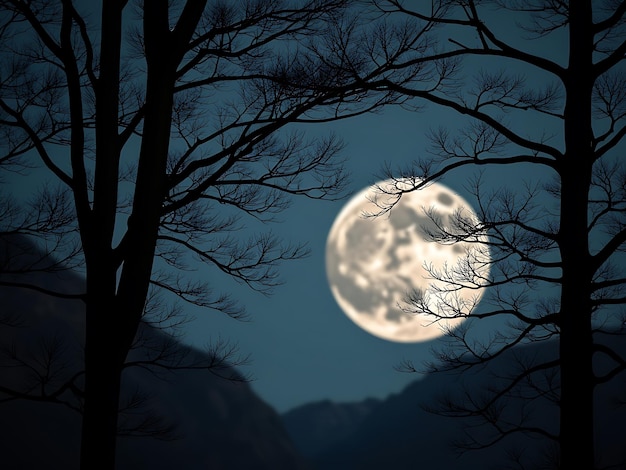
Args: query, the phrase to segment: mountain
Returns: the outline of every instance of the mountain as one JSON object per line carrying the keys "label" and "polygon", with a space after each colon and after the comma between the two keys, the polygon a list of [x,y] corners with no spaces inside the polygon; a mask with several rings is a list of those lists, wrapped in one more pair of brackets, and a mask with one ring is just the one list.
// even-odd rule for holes
{"label": "mountain", "polygon": [[[521,357],[554,357],[556,343],[544,342],[517,348],[484,368],[463,375],[448,373],[430,374],[383,400],[371,399],[356,403],[336,403],[327,400],[298,407],[281,416],[255,395],[246,383],[229,381],[204,371],[179,370],[159,377],[139,368],[129,368],[124,374],[124,393],[128,399],[137,391],[147,394],[144,405],[125,414],[122,423],[139,424],[146,417],[149,425],[174,424],[167,441],[150,437],[120,437],[118,443],[118,470],[150,469],[305,470],[372,470],[376,469],[471,470],[538,468],[544,452],[549,450],[541,440],[517,439],[526,467],[511,465],[508,442],[490,448],[458,455],[450,442],[465,431],[480,433],[480,428],[463,428],[467,420],[445,417],[425,411],[443,391],[461,395],[464,390],[475,391],[495,382]],[[31,290],[13,287],[0,287],[0,444],[2,469],[78,469],[78,451],[80,444],[80,414],[64,405],[21,400],[7,401],[1,387],[34,386],[33,373],[51,369],[50,381],[63,380],[80,370],[84,314],[80,300],[62,299]],[[55,261],[23,238],[0,238],[0,280],[35,281],[38,285],[69,294],[81,291],[83,279],[70,271],[61,269],[51,272],[45,268]],[[626,469],[626,374],[622,373],[599,389],[597,400],[598,449],[607,469]],[[162,331],[144,325],[140,333],[146,347],[134,352],[133,359],[141,359],[164,343],[170,344],[181,358],[203,363],[212,359],[210,354],[184,345]],[[558,416],[545,402],[530,403],[522,399],[509,401],[504,412],[513,418],[520,412],[530,411],[538,423],[555,429]],[[623,336],[607,337],[607,344],[626,357],[626,341]],[[227,366],[219,371],[223,375],[237,375],[236,369]],[[46,351],[53,352],[54,363],[42,363]],[[10,272],[19,266],[31,268],[24,275]]]}
{"label": "mountain", "polygon": [[[397,470],[412,469],[435,470],[488,470],[548,468],[540,465],[551,450],[550,441],[515,435],[491,448],[470,451],[459,455],[452,442],[466,432],[484,436],[487,431],[478,427],[464,427],[477,423],[456,417],[446,417],[425,410],[437,406],[436,399],[446,392],[461,397],[466,389],[476,398],[476,391],[495,384],[519,357],[550,357],[556,353],[556,342],[544,342],[525,346],[513,351],[486,367],[468,374],[440,373],[430,374],[408,385],[404,390],[380,402],[334,403],[327,401],[305,405],[289,411],[282,416],[286,426],[298,448],[320,470],[372,470],[386,468]],[[622,373],[598,389],[596,417],[598,456],[605,468],[626,469],[626,373]],[[503,410],[511,420],[528,411],[532,417],[531,424],[544,426],[555,432],[558,428],[558,415],[554,407],[541,400],[534,402],[521,398],[509,400]],[[617,351],[626,356],[626,341],[624,337],[615,336],[606,341]],[[514,464],[510,455],[515,450],[520,452],[522,466]]]}
{"label": "mountain", "polygon": [[368,416],[381,404],[381,400],[370,398],[360,402],[338,404],[329,400],[303,405],[285,413],[282,417],[288,432],[294,440],[295,444],[304,455],[313,456],[340,442],[356,433],[364,420]]}
{"label": "mountain", "polygon": [[[134,367],[126,370],[123,377],[123,395],[137,406],[122,415],[121,423],[136,426],[146,433],[161,429],[155,437],[119,437],[118,442],[118,469],[185,469],[272,470],[283,469],[306,470],[311,468],[295,448],[278,414],[257,396],[245,382],[228,380],[203,370],[178,370],[159,376],[140,368]],[[84,317],[81,301],[54,297],[28,289],[0,286],[0,372],[0,444],[2,469],[78,469],[81,414],[67,405],[23,400],[6,400],[1,387],[32,389],[34,374],[51,371],[50,380],[61,382],[81,370],[82,328]],[[79,276],[62,269],[50,271],[45,268],[57,262],[23,238],[0,237],[0,281],[35,282],[49,289],[72,293],[80,292],[83,282]],[[144,325],[139,335],[145,347],[134,352],[133,359],[147,358],[165,344],[187,363],[207,363],[213,358],[210,354],[184,345],[163,331]],[[235,369],[227,365],[218,370],[221,376],[239,376]],[[80,404],[67,393],[61,396],[74,406]],[[22,267],[28,267],[28,273],[18,273]],[[55,360],[46,365],[46,356]]]}

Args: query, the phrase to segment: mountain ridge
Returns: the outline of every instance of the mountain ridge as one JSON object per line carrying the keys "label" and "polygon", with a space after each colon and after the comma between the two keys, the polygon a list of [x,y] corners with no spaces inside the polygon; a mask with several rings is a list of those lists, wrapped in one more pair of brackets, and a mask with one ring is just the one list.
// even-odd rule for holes
{"label": "mountain ridge", "polygon": [[[425,410],[436,405],[436,400],[444,391],[459,392],[465,387],[475,392],[489,380],[502,371],[512,357],[508,355],[482,371],[469,374],[436,373],[427,375],[409,384],[401,391],[381,400],[356,422],[348,423],[343,431],[335,428],[326,433],[318,417],[308,412],[320,408],[342,414],[342,407],[353,407],[355,403],[336,403],[324,401],[295,408],[282,415],[293,441],[304,456],[309,458],[318,470],[371,470],[385,468],[400,470],[419,468],[427,470],[466,470],[551,468],[542,466],[546,455],[555,450],[550,442],[520,436],[490,448],[459,453],[452,442],[468,430],[462,426],[471,423],[456,417],[445,417]],[[626,373],[621,373],[613,381],[601,388],[596,399],[597,405],[598,451],[599,463],[613,469],[626,469],[626,411],[624,391],[626,387]],[[534,416],[534,423],[546,426],[556,432],[558,425],[557,411],[540,402],[532,405]],[[515,353],[548,355],[555,353],[556,341],[551,341],[520,347]],[[615,349],[626,355],[626,343],[623,337],[608,338]],[[520,410],[520,403],[513,400],[508,405],[508,416],[515,416]],[[312,428],[320,439],[314,447],[305,441]],[[517,467],[510,458],[519,451],[521,461]],[[477,427],[469,432],[484,432]],[[334,438],[343,433],[341,440]]]}
{"label": "mountain ridge", "polygon": [[[184,468],[188,470],[204,469],[245,470],[251,469],[268,470],[284,469],[308,470],[312,468],[295,448],[277,412],[253,392],[248,383],[224,379],[204,370],[175,370],[164,373],[159,377],[139,366],[124,370],[122,390],[125,402],[133,406],[120,417],[120,424],[144,437],[118,437],[117,470]],[[14,389],[29,390],[34,382],[32,372],[44,362],[41,348],[54,351],[50,380],[57,376],[59,384],[81,370],[84,309],[80,300],[55,297],[33,290],[14,286],[0,286],[0,364],[2,372],[0,385]],[[38,468],[71,470],[79,468],[80,414],[66,406],[20,399],[7,401],[8,394],[0,394],[0,409],[5,425],[0,427],[3,468],[28,470]],[[46,266],[57,262],[24,238],[0,237],[0,280],[23,284],[34,282],[51,290],[75,293],[83,288],[83,279],[69,270],[46,271]],[[195,364],[210,364],[214,358],[211,354],[184,344],[162,331],[142,323],[138,340],[148,348],[134,350],[128,357],[132,360],[150,360],[162,345],[174,346],[177,357]],[[225,376],[241,376],[235,367],[225,364],[216,371]],[[68,403],[79,408],[80,402],[68,396]],[[16,367],[21,359],[28,367]]]}

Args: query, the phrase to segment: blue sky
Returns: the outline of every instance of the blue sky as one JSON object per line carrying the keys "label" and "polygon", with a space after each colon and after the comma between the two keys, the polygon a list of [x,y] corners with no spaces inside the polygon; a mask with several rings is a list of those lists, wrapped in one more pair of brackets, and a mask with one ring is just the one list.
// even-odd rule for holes
{"label": "blue sky", "polygon": [[[325,248],[326,238],[334,219],[350,196],[380,179],[382,166],[388,164],[393,168],[403,168],[424,154],[429,145],[426,135],[431,128],[444,126],[452,131],[462,123],[457,115],[430,105],[418,112],[405,110],[399,107],[388,107],[383,112],[323,125],[315,125],[305,129],[311,136],[333,132],[347,144],[343,153],[351,177],[345,199],[338,201],[320,201],[294,197],[292,206],[279,216],[280,222],[261,227],[273,232],[286,241],[307,243],[311,252],[308,258],[282,263],[278,268],[284,282],[269,298],[233,282],[221,273],[201,272],[215,290],[232,294],[248,311],[248,319],[244,322],[230,318],[221,313],[184,306],[192,319],[185,327],[183,341],[200,349],[221,338],[238,345],[241,355],[250,355],[250,363],[241,370],[252,377],[251,385],[261,397],[280,412],[308,402],[320,400],[353,401],[371,397],[383,398],[400,390],[420,375],[399,372],[395,369],[405,358],[418,363],[431,358],[431,350],[439,340],[422,343],[394,343],[375,337],[362,330],[344,315],[332,296],[325,275]],[[537,181],[547,176],[545,167],[485,168],[485,185],[504,183],[513,186],[524,180]],[[464,186],[477,173],[470,168],[449,175],[441,181],[472,204],[474,200]],[[529,134],[543,131],[542,124],[529,114],[513,123]],[[550,56],[562,55],[563,48],[548,38],[548,43],[530,43],[537,52]],[[527,84],[543,85],[543,76],[530,76]],[[484,62],[483,66],[508,67],[512,64]]]}
{"label": "blue sky", "polygon": [[[398,107],[389,107],[383,113],[368,115],[310,130],[316,133],[331,130],[344,140],[346,146],[343,152],[351,178],[347,198],[341,201],[316,201],[296,197],[291,207],[281,215],[282,222],[271,226],[272,231],[285,239],[308,243],[311,253],[306,259],[282,263],[280,270],[284,282],[269,299],[242,286],[228,284],[227,288],[246,305],[249,314],[248,321],[240,322],[210,311],[187,310],[195,316],[183,340],[199,348],[220,336],[238,344],[242,354],[250,354],[251,363],[241,369],[253,377],[251,384],[258,394],[280,412],[307,402],[320,400],[351,401],[372,397],[384,398],[399,391],[411,381],[419,379],[420,375],[401,372],[395,369],[405,358],[418,363],[431,358],[431,349],[439,340],[421,343],[395,343],[378,338],[362,330],[343,313],[333,298],[326,279],[324,259],[326,238],[334,219],[351,195],[379,180],[382,166],[404,167],[423,154],[429,143],[425,136],[429,128],[440,124],[455,125],[460,122],[454,115],[431,106],[419,112],[406,111]],[[463,170],[441,181],[473,205],[473,198],[464,187],[474,172]],[[531,178],[536,170],[516,168],[487,172],[488,179],[507,177],[513,181],[525,174]],[[227,280],[214,278],[218,286]]]}
{"label": "blue sky", "polygon": [[[308,401],[326,399],[341,400],[358,400],[369,396],[386,397],[417,377],[395,371],[394,367],[405,357],[422,357],[428,353],[429,345],[392,343],[366,333],[345,316],[333,298],[326,279],[324,259],[326,238],[334,219],[346,201],[318,201],[295,197],[291,207],[280,216],[284,222],[272,225],[271,229],[286,240],[306,242],[312,252],[307,258],[283,263],[279,269],[284,282],[269,299],[242,286],[236,294],[248,308],[249,320],[244,323],[208,312],[199,312],[185,340],[193,345],[202,345],[208,335],[220,333],[226,338],[238,342],[241,352],[251,354],[251,364],[242,369],[253,376],[252,387],[267,401],[281,411]],[[419,124],[419,115],[388,109],[384,114],[367,116],[329,126],[345,141],[344,157],[352,179],[347,194],[351,195],[374,182],[384,161],[410,161],[422,137],[414,131]]]}

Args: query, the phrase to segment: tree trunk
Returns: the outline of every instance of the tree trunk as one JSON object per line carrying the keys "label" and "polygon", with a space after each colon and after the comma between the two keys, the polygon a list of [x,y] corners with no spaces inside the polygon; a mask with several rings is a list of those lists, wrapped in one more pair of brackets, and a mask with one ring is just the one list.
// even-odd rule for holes
{"label": "tree trunk", "polygon": [[85,393],[82,425],[80,466],[82,470],[99,469],[115,469],[115,459],[122,365],[126,355],[121,349],[121,345],[116,339],[116,324],[115,316],[110,314],[113,310],[107,310],[106,305],[113,307],[113,302],[104,302],[88,301],[86,316],[85,367]]}
{"label": "tree trunk", "polygon": [[561,252],[563,267],[562,278],[560,337],[561,382],[560,421],[560,447],[561,461],[560,468],[565,469],[579,468],[593,469],[594,457],[594,432],[592,348],[590,293],[589,258],[586,231],[586,199],[587,191],[581,177],[575,177],[575,171],[569,171],[562,178],[562,205],[561,230],[562,235]]}
{"label": "tree trunk", "polygon": [[[166,0],[154,0],[145,6],[144,15],[145,46],[148,69],[144,126],[132,210],[122,245],[123,265],[118,279],[116,275],[117,267],[111,264],[111,256],[101,256],[101,252],[111,254],[110,240],[113,230],[91,233],[98,249],[90,250],[85,362],[85,404],[82,435],[81,468],[87,470],[97,468],[114,469],[122,368],[143,314],[151,276],[163,199],[165,195],[165,179],[172,111],[175,66],[172,60],[172,46],[169,42],[168,5]],[[110,192],[118,186],[102,184],[99,188],[103,217],[99,221],[108,226],[106,208],[111,208],[116,196]],[[112,174],[116,174],[118,161],[109,158],[103,163],[113,167],[109,174],[103,173],[103,181],[108,181]]]}
{"label": "tree trunk", "polygon": [[570,2],[570,54],[565,83],[566,99],[564,115],[565,159],[560,169],[561,185],[560,247],[562,263],[562,277],[560,339],[561,378],[560,427],[560,469],[582,468],[593,469],[595,456],[594,433],[592,346],[591,316],[592,312],[590,293],[592,276],[588,243],[588,200],[593,160],[591,114],[592,76],[592,58],[591,1]]}
{"label": "tree trunk", "polygon": [[[121,41],[123,0],[103,1],[102,9],[99,75],[95,89],[96,107],[96,159],[93,195],[93,207],[91,214],[79,213],[80,230],[87,270],[87,288],[84,365],[85,375],[85,391],[81,438],[80,465],[83,470],[115,468],[116,442],[122,366],[128,350],[119,339],[120,331],[123,327],[119,322],[120,314],[116,300],[117,268],[113,259],[112,241],[115,229],[118,200],[120,145],[118,133]],[[87,182],[82,189],[86,192]]]}

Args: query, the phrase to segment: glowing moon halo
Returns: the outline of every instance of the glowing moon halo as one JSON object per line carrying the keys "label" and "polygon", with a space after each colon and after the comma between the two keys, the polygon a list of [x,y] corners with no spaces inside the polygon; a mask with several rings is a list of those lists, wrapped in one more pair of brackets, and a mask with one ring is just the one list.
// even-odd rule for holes
{"label": "glowing moon halo", "polygon": [[[423,211],[428,208],[434,210],[444,226],[448,226],[451,216],[460,209],[465,219],[479,220],[471,207],[464,199],[442,184],[434,183],[424,188],[404,194],[387,215],[365,219],[362,213],[375,213],[380,209],[370,200],[375,196],[374,187],[365,188],[350,199],[337,216],[329,232],[326,245],[326,269],[328,281],[335,300],[347,316],[364,330],[378,337],[395,342],[419,342],[433,339],[443,334],[445,328],[456,327],[463,319],[442,320],[438,322],[404,312],[397,306],[404,303],[407,293],[418,289],[426,292],[444,284],[433,279],[423,266],[428,265],[440,270],[454,266],[477,246],[463,242],[446,245],[427,240],[424,228],[434,224]],[[457,294],[460,301],[476,302],[482,294],[482,290],[461,289]],[[375,185],[383,187],[395,184],[391,179]],[[436,311],[436,306],[429,300],[429,307]],[[482,268],[480,273],[484,275],[487,268]]]}

